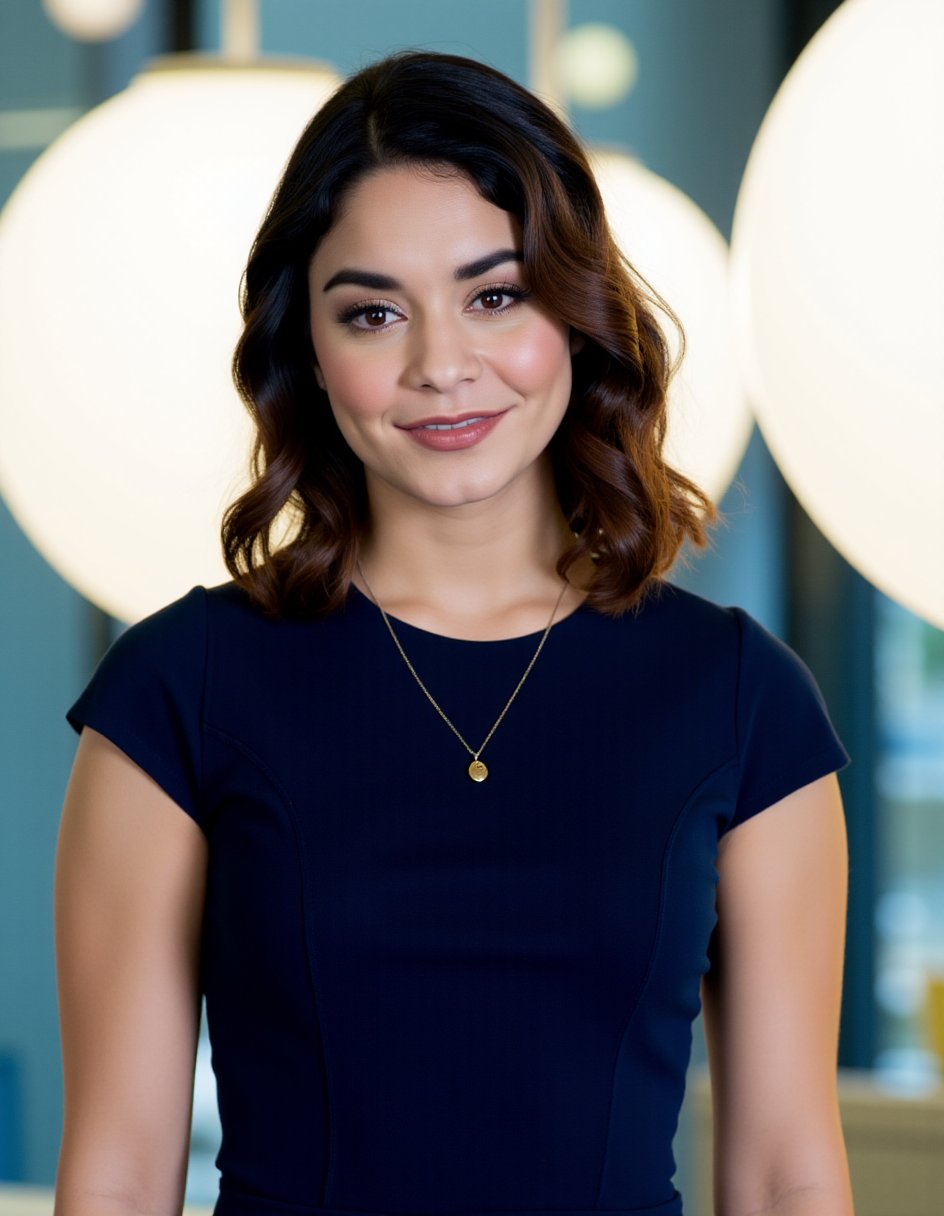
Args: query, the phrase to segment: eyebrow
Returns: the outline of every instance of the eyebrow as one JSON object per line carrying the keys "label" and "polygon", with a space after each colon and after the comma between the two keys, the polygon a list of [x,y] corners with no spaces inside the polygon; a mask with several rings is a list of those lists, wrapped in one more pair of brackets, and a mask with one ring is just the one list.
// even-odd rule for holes
{"label": "eyebrow", "polygon": [[[346,268],[339,271],[328,280],[323,289],[324,293],[339,285],[353,285],[378,290],[390,291],[402,289],[402,284],[393,277],[374,272],[351,268]],[[512,261],[523,262],[523,253],[514,249],[501,249],[458,267],[454,271],[454,280],[459,282],[475,278],[504,263]]]}

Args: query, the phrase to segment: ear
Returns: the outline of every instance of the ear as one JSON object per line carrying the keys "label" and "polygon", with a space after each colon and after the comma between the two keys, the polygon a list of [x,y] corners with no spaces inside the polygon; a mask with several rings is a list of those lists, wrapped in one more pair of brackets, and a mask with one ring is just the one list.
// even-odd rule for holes
{"label": "ear", "polygon": [[576,330],[571,329],[570,334],[570,352],[572,356],[576,355],[584,348],[586,341],[585,335]]}
{"label": "ear", "polygon": [[326,391],[326,386],[324,377],[321,368],[316,362],[313,366],[314,376],[319,387],[322,391]]}

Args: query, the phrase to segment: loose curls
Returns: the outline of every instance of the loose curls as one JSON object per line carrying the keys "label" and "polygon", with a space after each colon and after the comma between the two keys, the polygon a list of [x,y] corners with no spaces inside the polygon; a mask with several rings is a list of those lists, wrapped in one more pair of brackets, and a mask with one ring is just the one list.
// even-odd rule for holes
{"label": "loose curls", "polygon": [[[244,327],[233,358],[233,378],[256,427],[250,462],[252,485],[224,511],[221,538],[227,570],[268,616],[319,616],[333,611],[345,602],[368,513],[364,468],[343,437],[314,374],[307,277],[310,258],[336,217],[343,197],[366,173],[405,163],[454,167],[471,180],[486,200],[516,217],[523,231],[523,263],[533,295],[584,339],[573,359],[573,389],[566,413],[549,449],[559,501],[576,539],[556,564],[562,578],[577,560],[590,555],[594,569],[586,604],[616,617],[635,605],[672,564],[686,539],[702,548],[717,510],[703,491],[661,458],[666,429],[666,389],[674,368],[654,310],[659,307],[676,326],[675,316],[622,256],[607,226],[602,200],[581,145],[562,121],[531,93],[487,65],[466,58],[423,51],[397,53],[365,68],[343,84],[309,123],[289,161],[248,257],[242,296]],[[279,545],[273,543],[276,524],[289,518],[294,531]]]}

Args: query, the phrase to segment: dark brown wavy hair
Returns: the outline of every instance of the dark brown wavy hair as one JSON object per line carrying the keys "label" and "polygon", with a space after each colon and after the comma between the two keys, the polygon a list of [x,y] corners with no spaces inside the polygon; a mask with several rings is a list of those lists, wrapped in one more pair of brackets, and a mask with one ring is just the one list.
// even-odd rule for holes
{"label": "dark brown wavy hair", "polygon": [[336,610],[346,599],[368,513],[364,468],[343,437],[314,374],[307,277],[310,260],[352,185],[378,168],[406,164],[452,166],[473,182],[484,199],[515,216],[523,231],[523,265],[534,297],[585,339],[573,361],[573,389],[566,412],[549,448],[560,505],[576,539],[556,564],[562,578],[573,563],[589,554],[595,568],[585,602],[599,611],[618,616],[634,605],[672,564],[685,540],[704,548],[716,509],[702,490],[663,460],[667,385],[674,370],[656,311],[678,326],[673,313],[621,255],[606,222],[603,203],[583,149],[568,127],[539,99],[490,66],[461,57],[416,51],[396,54],[366,67],[341,86],[309,123],[288,163],[249,255],[241,296],[244,327],[232,361],[235,382],[256,426],[250,463],[252,485],[224,511],[221,534],[225,562],[233,578],[268,616],[317,616]]}

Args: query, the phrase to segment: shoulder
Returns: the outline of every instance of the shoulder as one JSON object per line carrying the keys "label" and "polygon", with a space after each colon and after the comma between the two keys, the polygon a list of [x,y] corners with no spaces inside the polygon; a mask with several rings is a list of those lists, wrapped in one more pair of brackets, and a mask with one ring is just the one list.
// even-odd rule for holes
{"label": "shoulder", "polygon": [[192,668],[196,658],[202,661],[206,635],[206,589],[198,584],[185,594],[127,625],[111,643],[98,665],[106,671],[120,667],[140,668],[148,666]]}
{"label": "shoulder", "polygon": [[663,632],[668,635],[693,634],[700,640],[728,638],[737,639],[736,614],[741,612],[740,608],[728,608],[664,579],[654,579],[641,602],[625,619],[634,620],[647,630]]}
{"label": "shoulder", "polygon": [[796,652],[740,605],[721,605],[664,580],[650,591],[631,620],[635,623],[626,632],[634,662],[640,662],[657,673],[661,688],[692,698],[706,711],[713,705],[715,714],[733,712],[742,741],[752,721],[764,717],[788,725],[791,716],[825,712],[822,694],[810,669]]}
{"label": "shoulder", "polygon": [[749,678],[763,672],[794,671],[809,676],[808,669],[793,649],[740,605],[722,605],[672,583],[663,580],[654,585],[641,606],[637,620],[652,634],[662,636],[668,644],[689,656],[696,651],[710,656],[735,679]]}
{"label": "shoulder", "polygon": [[665,670],[681,679],[689,677],[735,678],[737,673],[743,610],[724,606],[667,581],[659,579],[650,587],[640,605],[623,619],[630,623],[626,632],[636,637],[647,652],[658,657]]}
{"label": "shoulder", "polygon": [[823,694],[803,658],[741,606],[717,604],[672,584],[663,583],[653,598],[645,602],[640,618],[653,620],[653,633],[663,636],[662,669],[677,686],[686,688],[686,700],[700,709],[698,737],[727,721],[738,767],[738,789],[727,827],[733,827],[812,781],[849,763],[849,756],[832,723]]}
{"label": "shoulder", "polygon": [[199,583],[180,596],[131,624],[120,634],[116,644],[123,643],[124,648],[146,649],[150,647],[170,648],[230,631],[261,626],[268,620],[239,585],[232,580],[209,587]]}
{"label": "shoulder", "polygon": [[641,616],[651,616],[670,626],[679,624],[704,632],[730,636],[736,640],[745,625],[761,628],[759,621],[740,605],[721,604],[665,579],[656,579],[652,584],[643,600],[639,611]]}
{"label": "shoulder", "polygon": [[98,661],[84,690],[66,715],[70,723],[77,731],[84,723],[97,727],[97,719],[121,713],[131,717],[152,703],[167,706],[198,699],[205,679],[208,631],[207,626],[207,588],[197,584],[184,594],[126,626],[111,643]]}
{"label": "shoulder", "polygon": [[207,633],[206,622],[206,588],[197,585],[185,594],[127,626],[102,656],[84,689],[66,712],[67,721],[78,734],[86,725],[105,736],[150,776],[198,823],[203,823],[200,783],[202,714],[206,676]]}

